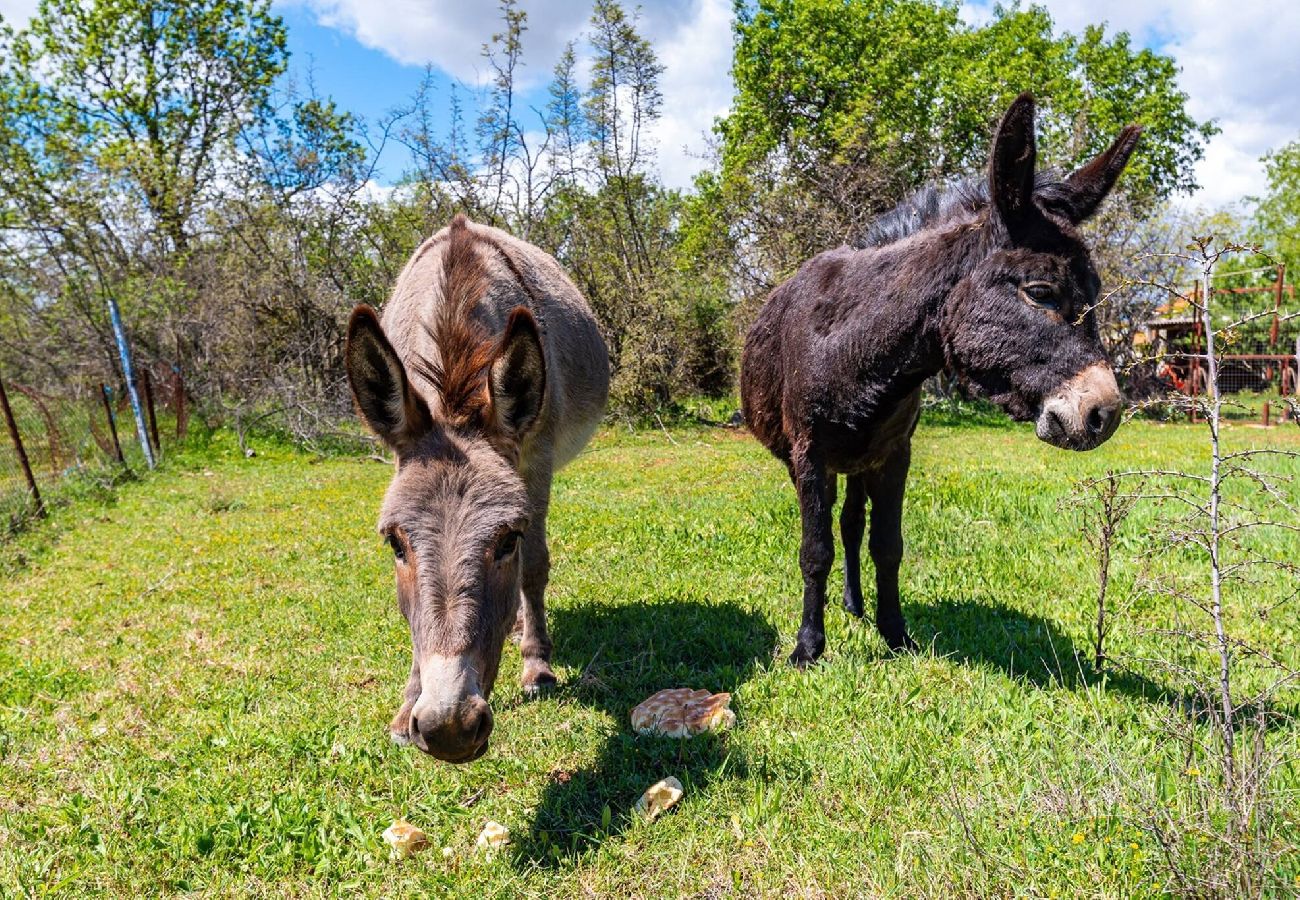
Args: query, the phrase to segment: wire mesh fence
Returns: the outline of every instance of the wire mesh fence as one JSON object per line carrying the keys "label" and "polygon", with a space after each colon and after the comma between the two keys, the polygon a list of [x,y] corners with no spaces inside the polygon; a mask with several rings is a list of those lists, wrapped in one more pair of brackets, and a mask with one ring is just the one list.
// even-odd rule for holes
{"label": "wire mesh fence", "polygon": [[[5,379],[1,376],[4,424],[0,439],[0,540],[11,535],[33,516],[42,514],[46,504],[54,502],[78,485],[108,482],[145,465],[145,453],[126,392],[121,387],[94,383],[77,383],[42,389]],[[183,386],[176,372],[161,383],[150,373],[142,372],[137,385],[146,424],[146,436],[157,455],[184,433],[186,422]]]}

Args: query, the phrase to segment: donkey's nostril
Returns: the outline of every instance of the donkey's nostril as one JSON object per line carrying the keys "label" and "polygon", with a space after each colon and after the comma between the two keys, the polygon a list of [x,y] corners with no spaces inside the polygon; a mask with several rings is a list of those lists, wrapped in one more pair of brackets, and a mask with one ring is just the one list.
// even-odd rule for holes
{"label": "donkey's nostril", "polygon": [[1103,424],[1103,416],[1102,411],[1099,407],[1095,407],[1088,413],[1087,420],[1087,428],[1092,433],[1098,433],[1102,430]]}
{"label": "donkey's nostril", "polygon": [[478,713],[476,721],[470,723],[473,730],[473,745],[478,746],[487,740],[493,728],[493,715],[490,708],[484,703]]}
{"label": "donkey's nostril", "polygon": [[1090,434],[1102,434],[1108,431],[1117,412],[1117,407],[1099,405],[1092,408],[1089,412],[1086,419],[1086,426]]}
{"label": "donkey's nostril", "polygon": [[1048,434],[1059,435],[1064,431],[1058,412],[1049,406],[1045,413]]}

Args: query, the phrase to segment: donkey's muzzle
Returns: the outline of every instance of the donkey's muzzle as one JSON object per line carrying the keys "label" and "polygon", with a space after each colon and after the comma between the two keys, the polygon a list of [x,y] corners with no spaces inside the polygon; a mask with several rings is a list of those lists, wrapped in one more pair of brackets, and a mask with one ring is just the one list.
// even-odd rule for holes
{"label": "donkey's muzzle", "polygon": [[1091,365],[1065,383],[1053,396],[1044,403],[1036,423],[1036,433],[1039,439],[1058,447],[1077,450],[1090,450],[1105,442],[1115,431],[1121,418],[1122,400],[1114,374],[1109,365],[1103,361]]}
{"label": "donkey's muzzle", "polygon": [[419,703],[412,712],[410,720],[410,740],[417,748],[440,760],[453,763],[463,763],[475,760],[486,752],[493,725],[493,716],[487,701],[480,696],[474,695],[466,698],[448,710],[433,714],[424,709],[422,717]]}

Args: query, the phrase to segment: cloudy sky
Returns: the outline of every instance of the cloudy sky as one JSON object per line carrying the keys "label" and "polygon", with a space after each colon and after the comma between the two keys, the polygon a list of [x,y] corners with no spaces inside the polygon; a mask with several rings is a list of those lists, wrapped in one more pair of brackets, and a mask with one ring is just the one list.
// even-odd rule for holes
{"label": "cloudy sky", "polygon": [[[1260,0],[1044,0],[1060,30],[1077,31],[1096,21],[1131,33],[1137,43],[1174,57],[1182,69],[1180,81],[1193,117],[1216,120],[1223,132],[1212,140],[1196,176],[1202,187],[1194,202],[1215,208],[1263,190],[1261,154],[1300,136],[1300,4]],[[279,0],[275,8],[288,22],[295,78],[312,77],[319,92],[333,96],[344,107],[374,120],[409,100],[427,64],[433,66],[438,93],[448,94],[454,81],[473,89],[484,77],[480,46],[498,27],[496,3],[484,0]],[[664,116],[657,129],[661,174],[670,185],[685,186],[703,165],[704,138],[715,116],[725,113],[730,99],[731,0],[642,0],[642,27],[666,68],[663,78]],[[521,0],[528,17],[524,60],[525,102],[541,105],[550,69],[566,41],[581,37],[589,5],[578,0]],[[0,14],[12,22],[23,22],[35,8],[35,0],[0,0]],[[968,0],[961,15],[976,24],[991,16],[992,0]],[[382,159],[386,178],[397,177],[404,162],[400,151],[389,150]]]}

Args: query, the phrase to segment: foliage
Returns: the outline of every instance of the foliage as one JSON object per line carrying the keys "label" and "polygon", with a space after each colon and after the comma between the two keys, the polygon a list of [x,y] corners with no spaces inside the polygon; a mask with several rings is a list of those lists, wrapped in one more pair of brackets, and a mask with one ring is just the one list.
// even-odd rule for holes
{"label": "foliage", "polygon": [[[10,130],[1,146],[7,173],[4,198],[12,205],[10,225],[56,225],[62,203],[94,201],[103,211],[98,225],[122,241],[110,218],[121,202],[141,206],[169,245],[158,249],[184,252],[198,224],[193,218],[225,172],[239,135],[269,118],[269,95],[286,62],[284,27],[265,2],[148,0],[101,0],[89,5],[73,0],[42,0],[36,17],[25,31],[4,30],[0,98]],[[87,179],[109,193],[86,198],[80,189]]]}
{"label": "foliage", "polygon": [[1262,244],[1281,262],[1286,265],[1293,278],[1300,277],[1300,140],[1295,140],[1266,155],[1263,160],[1268,180],[1267,194],[1257,200],[1253,231]]}
{"label": "foliage", "polygon": [[701,189],[733,212],[730,234],[740,266],[762,288],[774,283],[815,252],[856,238],[868,220],[926,181],[983,171],[991,128],[1014,95],[1032,89],[1039,103],[1040,142],[1045,159],[1068,169],[1105,148],[1125,123],[1139,121],[1147,127],[1125,180],[1134,207],[1144,209],[1175,192],[1193,189],[1192,168],[1216,127],[1189,117],[1171,58],[1133,46],[1126,32],[1107,37],[1102,27],[1089,27],[1082,35],[1056,34],[1044,8],[998,7],[985,28],[964,25],[955,7],[914,0],[762,0],[739,8],[734,71],[736,96],[731,113],[720,123],[720,177],[704,181]]}

